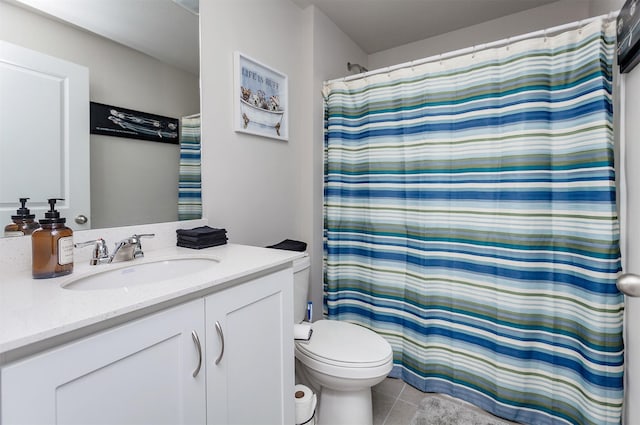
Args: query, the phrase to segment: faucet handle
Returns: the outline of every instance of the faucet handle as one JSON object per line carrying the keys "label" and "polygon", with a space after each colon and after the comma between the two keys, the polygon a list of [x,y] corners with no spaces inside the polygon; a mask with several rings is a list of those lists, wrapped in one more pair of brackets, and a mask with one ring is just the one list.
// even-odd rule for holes
{"label": "faucet handle", "polygon": [[80,248],[93,245],[94,247],[92,258],[90,261],[90,265],[95,265],[110,259],[108,253],[108,249],[105,241],[102,237],[97,239],[73,244],[75,248]]}
{"label": "faucet handle", "polygon": [[133,241],[134,239],[136,244],[134,252],[133,257],[134,258],[144,257],[144,254],[142,250],[141,242],[141,238],[146,237],[151,238],[155,236],[154,232],[147,234],[135,234],[131,237]]}

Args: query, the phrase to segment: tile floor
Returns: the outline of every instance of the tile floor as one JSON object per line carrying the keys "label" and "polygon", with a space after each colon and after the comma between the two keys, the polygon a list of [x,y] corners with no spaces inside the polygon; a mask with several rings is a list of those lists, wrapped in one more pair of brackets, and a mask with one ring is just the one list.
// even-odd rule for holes
{"label": "tile floor", "polygon": [[[387,378],[384,381],[372,388],[373,421],[373,425],[409,425],[415,414],[421,401],[425,397],[424,393],[405,383],[401,379]],[[478,408],[461,400],[470,409],[474,409],[486,415],[491,415]],[[515,425],[519,425],[518,423],[501,420],[503,422]]]}
{"label": "tile floor", "polygon": [[373,420],[373,425],[408,425],[418,409],[418,405],[425,395],[420,391],[398,379],[388,378],[372,388]]}

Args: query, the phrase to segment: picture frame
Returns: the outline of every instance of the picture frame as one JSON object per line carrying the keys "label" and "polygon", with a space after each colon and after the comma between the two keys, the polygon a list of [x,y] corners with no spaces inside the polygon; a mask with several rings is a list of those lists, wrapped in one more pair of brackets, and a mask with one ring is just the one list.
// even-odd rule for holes
{"label": "picture frame", "polygon": [[286,141],[288,140],[288,76],[237,51],[234,54],[234,127],[235,131]]}
{"label": "picture frame", "polygon": [[178,119],[158,115],[95,102],[90,102],[90,134],[94,134],[151,141],[164,143],[179,144],[180,132]]}

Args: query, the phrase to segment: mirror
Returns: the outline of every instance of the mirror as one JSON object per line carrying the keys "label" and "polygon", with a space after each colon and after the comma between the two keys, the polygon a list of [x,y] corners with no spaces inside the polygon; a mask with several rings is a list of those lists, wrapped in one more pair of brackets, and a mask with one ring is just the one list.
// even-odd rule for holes
{"label": "mirror", "polygon": [[[197,13],[198,0],[95,0],[0,0],[0,39],[89,68],[90,101],[177,119],[199,114],[200,104],[199,73],[199,19]],[[90,134],[90,152],[91,228],[111,227],[172,221],[178,221],[178,189],[180,145],[92,134]],[[30,205],[32,209],[46,204],[46,200],[32,199]],[[67,217],[67,223],[74,228],[73,217]],[[25,186],[23,196],[28,197],[30,189]],[[19,206],[16,198],[13,214]]]}

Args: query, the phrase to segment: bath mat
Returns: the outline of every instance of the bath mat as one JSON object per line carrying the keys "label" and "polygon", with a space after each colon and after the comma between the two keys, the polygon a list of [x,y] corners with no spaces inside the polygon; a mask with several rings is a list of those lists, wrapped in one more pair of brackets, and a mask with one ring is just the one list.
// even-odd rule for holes
{"label": "bath mat", "polygon": [[409,425],[513,425],[514,422],[507,421],[496,417],[478,408],[467,403],[450,398],[446,396],[435,394],[429,394],[420,403],[418,410]]}

